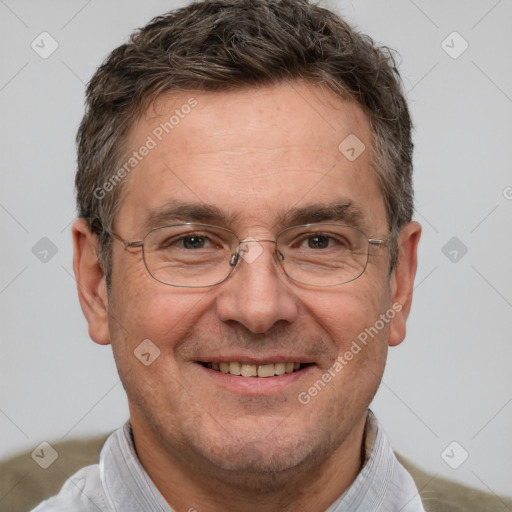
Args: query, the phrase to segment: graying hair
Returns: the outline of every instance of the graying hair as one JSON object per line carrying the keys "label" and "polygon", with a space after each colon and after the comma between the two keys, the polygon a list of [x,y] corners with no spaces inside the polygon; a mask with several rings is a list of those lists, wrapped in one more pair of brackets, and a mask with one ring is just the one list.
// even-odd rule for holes
{"label": "graying hair", "polygon": [[[86,219],[92,232],[98,236],[98,257],[109,282],[111,267],[111,237],[109,233],[123,197],[123,182],[99,199],[97,192],[116,172],[121,164],[127,132],[154,101],[163,94],[188,91],[225,91],[231,89],[273,85],[298,80],[327,86],[341,98],[355,101],[368,116],[373,136],[372,162],[383,196],[391,234],[397,235],[403,225],[411,220],[413,211],[411,120],[393,53],[389,48],[375,44],[371,38],[358,32],[338,15],[307,0],[203,0],[155,18],[149,24],[135,32],[127,42],[113,51],[95,73],[87,87],[85,113],[77,134],[78,158],[76,185],[79,216]],[[390,271],[395,267],[398,257],[397,237],[393,235],[390,247]]]}

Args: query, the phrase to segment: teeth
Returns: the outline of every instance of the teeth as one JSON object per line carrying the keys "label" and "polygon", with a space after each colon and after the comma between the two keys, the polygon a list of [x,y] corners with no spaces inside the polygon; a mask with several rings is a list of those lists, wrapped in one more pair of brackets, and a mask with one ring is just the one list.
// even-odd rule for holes
{"label": "teeth", "polygon": [[286,364],[284,363],[275,363],[274,366],[274,371],[275,375],[283,375],[285,372]]}
{"label": "teeth", "polygon": [[274,364],[266,364],[262,365],[258,365],[258,371],[257,373],[258,377],[270,377],[274,376]]}
{"label": "teeth", "polygon": [[237,362],[230,362],[229,365],[229,373],[235,375],[241,375],[241,364]]}
{"label": "teeth", "polygon": [[284,362],[263,364],[259,365],[236,362],[222,362],[220,363],[206,363],[207,367],[221,372],[223,373],[246,377],[257,377],[264,378],[282,375],[286,373],[293,373],[301,368],[301,364],[292,362],[282,363]]}
{"label": "teeth", "polygon": [[253,364],[242,364],[241,367],[241,375],[245,377],[252,377],[257,376],[257,366]]}

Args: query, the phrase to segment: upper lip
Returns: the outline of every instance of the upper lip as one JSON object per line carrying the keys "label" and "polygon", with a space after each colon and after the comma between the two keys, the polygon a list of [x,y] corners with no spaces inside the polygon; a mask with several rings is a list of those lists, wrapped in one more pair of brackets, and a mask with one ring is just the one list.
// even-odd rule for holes
{"label": "upper lip", "polygon": [[210,363],[235,362],[259,365],[273,363],[299,363],[303,364],[310,363],[315,363],[308,357],[273,354],[263,355],[262,354],[254,355],[245,354],[237,353],[239,354],[227,355],[222,355],[202,356],[195,360],[198,362]]}

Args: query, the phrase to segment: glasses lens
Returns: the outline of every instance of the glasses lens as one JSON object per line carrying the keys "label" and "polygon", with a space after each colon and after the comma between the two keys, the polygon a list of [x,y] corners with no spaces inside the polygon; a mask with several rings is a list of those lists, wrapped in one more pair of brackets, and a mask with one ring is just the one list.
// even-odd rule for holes
{"label": "glasses lens", "polygon": [[160,282],[171,285],[192,287],[209,286],[222,281],[228,276],[232,269],[229,263],[230,258],[238,244],[238,239],[231,231],[222,228],[198,224],[181,224],[172,226],[157,228],[149,232],[144,241],[143,251],[145,264],[150,274]]}
{"label": "glasses lens", "polygon": [[277,240],[277,250],[283,255],[281,263],[286,274],[292,279],[302,283],[318,286],[330,286],[345,283],[355,279],[361,275],[365,269],[368,259],[368,240],[365,234],[356,228],[337,224],[312,224],[308,225],[289,228],[281,232]]}

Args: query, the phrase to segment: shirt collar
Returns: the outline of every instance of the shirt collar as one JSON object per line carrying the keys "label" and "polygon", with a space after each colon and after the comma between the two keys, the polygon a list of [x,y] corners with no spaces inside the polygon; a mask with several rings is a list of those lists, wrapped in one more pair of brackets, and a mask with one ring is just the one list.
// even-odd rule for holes
{"label": "shirt collar", "polygon": [[368,410],[364,436],[364,450],[363,467],[350,487],[325,512],[371,512],[378,511],[425,512],[420,497],[413,479],[398,461],[382,429],[372,411]]}
{"label": "shirt collar", "polygon": [[[397,460],[383,431],[373,413],[369,410],[365,427],[364,440],[363,467],[350,487],[325,512],[368,512],[379,511],[424,512],[416,486],[412,478]],[[142,466],[135,451],[131,426],[128,420],[124,426],[113,433],[104,445],[100,457],[100,476],[107,501],[114,512],[143,512],[149,510],[153,512],[173,512]]]}
{"label": "shirt collar", "polygon": [[149,510],[153,512],[173,512],[142,466],[135,450],[131,425],[128,420],[124,426],[113,433],[108,439],[101,452],[100,459],[100,478],[109,504],[113,511],[118,512],[143,512]]}

